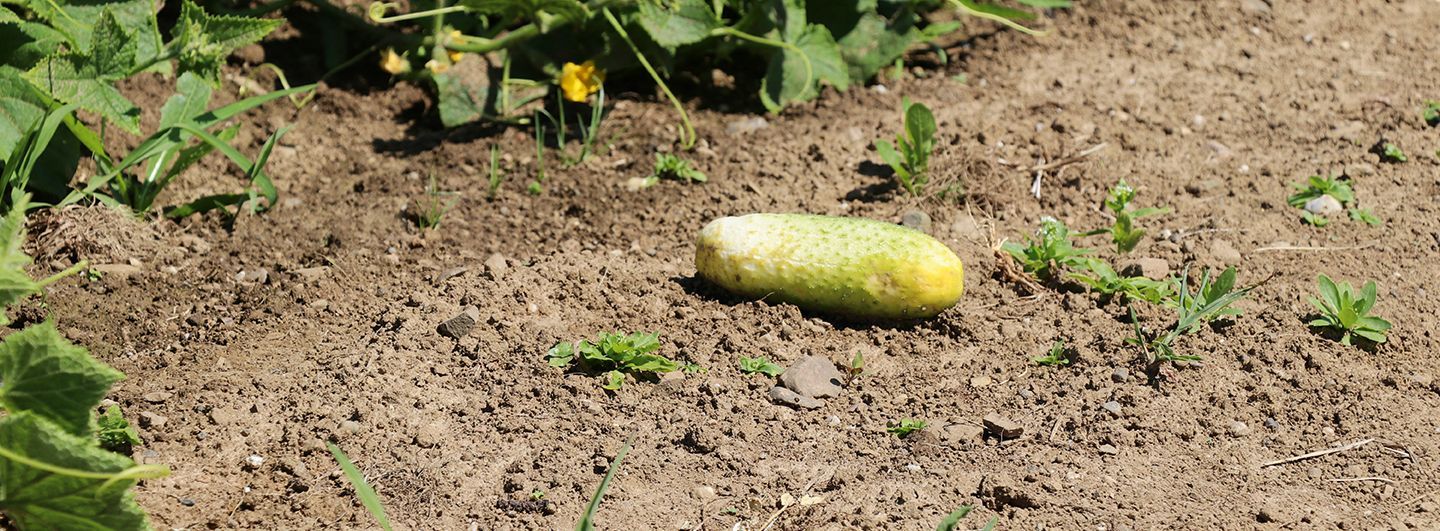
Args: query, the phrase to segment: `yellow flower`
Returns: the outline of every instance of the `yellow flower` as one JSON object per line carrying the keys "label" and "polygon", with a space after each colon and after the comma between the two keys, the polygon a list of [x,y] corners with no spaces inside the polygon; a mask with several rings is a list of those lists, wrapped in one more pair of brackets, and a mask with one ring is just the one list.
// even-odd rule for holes
{"label": "yellow flower", "polygon": [[448,62],[442,62],[435,59],[432,59],[426,62],[426,68],[435,74],[443,74],[450,68],[451,64]]}
{"label": "yellow flower", "polygon": [[[454,64],[459,62],[465,52],[450,50],[447,47],[447,54],[451,63]],[[458,30],[451,30],[448,36],[447,42],[462,37],[462,33]]]}
{"label": "yellow flower", "polygon": [[604,80],[604,71],[597,69],[592,61],[587,61],[578,65],[568,62],[563,65],[562,73],[560,79],[560,87],[565,98],[574,102],[584,102],[590,94],[597,92],[600,88]]}
{"label": "yellow flower", "polygon": [[393,75],[399,75],[407,72],[411,69],[408,61],[398,54],[392,49],[387,48],[381,55],[380,66],[383,70]]}

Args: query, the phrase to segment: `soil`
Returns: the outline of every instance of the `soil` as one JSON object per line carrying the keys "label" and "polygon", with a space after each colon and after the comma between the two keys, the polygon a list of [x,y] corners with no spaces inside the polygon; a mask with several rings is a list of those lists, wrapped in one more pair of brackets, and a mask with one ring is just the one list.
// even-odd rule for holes
{"label": "soil", "polygon": [[[703,144],[691,155],[710,182],[627,190],[626,180],[647,174],[655,151],[675,149],[673,110],[647,89],[614,97],[605,150],[569,169],[550,160],[540,196],[524,192],[536,170],[529,130],[478,125],[440,131],[423,89],[364,79],[325,89],[303,110],[275,103],[252,117],[239,140],[252,153],[271,130],[295,122],[270,162],[282,199],[261,216],[134,221],[96,207],[51,212],[33,220],[39,270],[59,269],[82,257],[103,266],[100,278],[72,278],[53,286],[45,307],[67,336],[128,375],[110,395],[141,428],[137,460],[170,465],[173,475],[143,483],[137,494],[157,528],[345,529],[375,527],[324,444],[333,440],[358,463],[402,529],[558,529],[571,528],[621,445],[634,442],[597,515],[608,529],[785,529],[929,529],[960,504],[979,505],[966,527],[996,515],[1000,529],[1440,529],[1440,330],[1428,291],[1440,283],[1440,130],[1420,121],[1420,101],[1440,98],[1440,4],[1431,1],[1179,2],[1106,0],[1054,13],[1047,38],[1033,38],[972,21],[945,61],[923,54],[903,78],[835,94],[766,119],[769,127],[732,135],[728,124],[753,118],[753,96],[740,91],[690,103]],[[731,298],[693,277],[693,236],[714,217],[761,211],[853,215],[897,222],[912,209],[929,213],[929,231],[967,262],[967,293],[959,306],[932,321],[877,326],[838,322],[791,307]],[[1100,206],[1106,188],[1123,178],[1140,189],[1137,206],[1170,206],[1172,213],[1140,221],[1150,234],[1132,256],[1163,259],[1170,272],[1235,264],[1242,284],[1259,283],[1236,318],[1177,341],[1177,349],[1203,361],[1164,368],[1160,382],[1148,382],[1123,305],[1064,288],[1033,295],[1001,276],[992,247],[1032,232],[1044,215],[1084,230],[1109,224]],[[546,348],[607,330],[659,332],[663,354],[707,368],[604,391],[599,378],[546,366]],[[964,188],[962,198],[915,200],[897,192],[870,143],[894,134],[905,96],[932,106],[940,124],[936,177]],[[1396,324],[1389,341],[1372,351],[1343,345],[1306,327],[1316,274],[1381,284],[1377,312]],[[783,366],[813,354],[845,365],[857,351],[867,360],[864,374],[816,411],[771,404],[772,378],[738,372],[738,356],[766,356]],[[1291,184],[1315,173],[1351,174],[1359,203],[1385,220],[1376,228],[1342,218],[1315,229],[1285,203]],[[234,171],[215,157],[188,174],[160,200],[166,205],[240,186]],[[462,197],[437,230],[422,233],[410,219],[431,175]],[[1044,175],[1036,199],[1026,167],[1102,144],[1106,149]],[[437,334],[437,326],[470,306],[478,310],[477,326],[459,340]],[[1062,338],[1080,357],[1070,367],[1043,367],[1030,361]],[[502,148],[506,181],[493,201],[485,197],[491,145]],[[1020,424],[1019,437],[974,436],[991,413]],[[154,79],[126,87],[154,115],[165,83]],[[1382,138],[1406,149],[1409,163],[1383,164],[1369,148]],[[885,429],[901,418],[926,419],[930,427],[902,440]],[[1371,439],[1353,449],[1276,466],[1269,461]],[[1104,236],[1084,241],[1116,259]],[[1146,326],[1162,326],[1163,314],[1149,310]]]}

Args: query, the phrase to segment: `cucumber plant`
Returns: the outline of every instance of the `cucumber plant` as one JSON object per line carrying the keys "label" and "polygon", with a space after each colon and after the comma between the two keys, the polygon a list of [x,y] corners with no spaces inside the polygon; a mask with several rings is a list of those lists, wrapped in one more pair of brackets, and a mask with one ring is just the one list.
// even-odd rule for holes
{"label": "cucumber plant", "polygon": [[[66,340],[52,323],[47,321],[8,335],[0,343],[0,406],[6,414],[0,420],[0,512],[18,529],[79,529],[136,530],[149,529],[146,516],[130,490],[139,480],[167,476],[169,469],[156,465],[138,465],[129,458],[105,449],[101,444],[134,442],[133,432],[113,418],[116,413],[108,412],[103,422],[97,423],[96,410],[110,387],[124,375],[90,356],[87,350]],[[11,199],[11,209],[0,224],[0,305],[10,308],[54,282],[86,268],[84,261],[54,276],[35,281],[23,269],[32,259],[21,251],[24,239],[24,214],[29,205],[29,197],[21,193]]]}

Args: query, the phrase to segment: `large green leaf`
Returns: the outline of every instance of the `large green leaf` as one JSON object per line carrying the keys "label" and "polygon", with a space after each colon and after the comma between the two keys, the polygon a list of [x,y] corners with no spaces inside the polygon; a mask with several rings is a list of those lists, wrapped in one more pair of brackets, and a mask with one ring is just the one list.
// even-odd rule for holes
{"label": "large green leaf", "polygon": [[112,82],[126,77],[135,63],[136,43],[108,11],[103,11],[93,31],[89,53],[69,52],[43,60],[24,75],[30,82],[59,101],[77,104],[81,107],[97,113],[134,133],[139,133],[139,110],[113,86]]}
{"label": "large green leaf", "polygon": [[135,502],[130,489],[137,482],[133,477],[111,481],[113,477],[134,467],[130,459],[98,447],[88,435],[82,436],[69,433],[54,423],[32,412],[15,412],[0,421],[0,509],[18,529],[47,529],[77,531],[121,531],[149,529],[145,514]]}
{"label": "large green leaf", "polygon": [[709,37],[712,31],[720,27],[722,23],[704,0],[681,0],[665,5],[650,1],[639,2],[638,19],[641,25],[657,44],[672,49],[679,46],[696,43]]}
{"label": "large green leaf", "polygon": [[62,45],[68,45],[69,41],[65,35],[43,23],[23,21],[19,22],[0,24],[0,50],[4,50],[8,53],[0,54],[0,65],[7,65],[22,70],[26,70],[32,67],[42,59],[59,51]]}
{"label": "large green leaf", "polygon": [[847,89],[850,81],[848,70],[833,38],[825,27],[818,25],[809,25],[794,39],[785,40],[796,48],[783,48],[772,56],[761,86],[760,94],[762,103],[770,112],[777,112],[791,103],[810,100],[818,95],[821,81],[828,82],[841,90]]}
{"label": "large green leaf", "polygon": [[181,72],[196,72],[213,84],[218,84],[219,72],[224,63],[225,58],[237,48],[256,42],[280,26],[284,20],[250,18],[246,17],[209,14],[189,0],[185,0],[182,4],[180,17],[172,31],[172,40],[169,45],[177,60]]}
{"label": "large green leaf", "polygon": [[122,374],[90,357],[85,349],[72,344],[61,336],[52,323],[46,322],[7,336],[0,344],[0,404],[11,413],[32,411],[49,419],[71,434],[87,436],[92,432],[92,412],[112,384],[123,378]]}
{"label": "large green leaf", "polygon": [[873,0],[852,4],[844,2],[821,2],[808,6],[808,19],[829,29],[835,38],[848,69],[851,81],[855,83],[862,83],[870,79],[883,68],[891,65],[908,50],[910,46],[924,39],[926,35],[915,26],[919,18],[909,4],[904,4],[888,16],[880,12]]}
{"label": "large green leaf", "polygon": [[193,72],[184,72],[177,80],[177,92],[168,99],[161,109],[160,128],[167,128],[196,117],[206,112],[212,96],[212,87]]}
{"label": "large green leaf", "polygon": [[135,45],[135,58],[142,64],[147,63],[159,55],[161,48],[161,40],[155,18],[155,3],[151,0],[126,0],[122,1],[102,0],[39,0],[26,2],[26,6],[66,36],[75,50],[91,49],[93,33],[98,29],[103,14],[108,12],[120,25],[128,30]]}
{"label": "large green leaf", "polygon": [[0,66],[0,163],[4,162],[27,133],[41,121],[45,114],[45,103],[34,93],[29,84],[23,79],[19,71],[11,67]]}

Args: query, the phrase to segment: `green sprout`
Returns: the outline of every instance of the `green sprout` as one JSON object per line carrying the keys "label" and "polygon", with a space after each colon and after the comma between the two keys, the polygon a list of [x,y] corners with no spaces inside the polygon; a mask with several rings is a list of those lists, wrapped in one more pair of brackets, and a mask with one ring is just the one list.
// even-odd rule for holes
{"label": "green sprout", "polygon": [[1069,274],[1068,278],[1091,290],[1106,296],[1123,295],[1132,300],[1137,300],[1158,304],[1173,297],[1173,282],[1162,280],[1155,280],[1141,276],[1127,277],[1116,272],[1107,262],[1097,259],[1085,259],[1077,269],[1081,270]]}
{"label": "green sprout", "polygon": [[1111,212],[1115,219],[1111,227],[1085,233],[1085,235],[1092,235],[1109,233],[1116,246],[1118,253],[1124,254],[1133,250],[1145,234],[1145,230],[1134,227],[1134,220],[1147,216],[1168,213],[1170,208],[1162,207],[1150,207],[1130,210],[1128,206],[1135,196],[1135,189],[1128,185],[1123,179],[1110,189],[1104,205]]}
{"label": "green sprout", "polygon": [[102,414],[97,417],[97,424],[96,437],[101,448],[124,455],[128,455],[132,447],[142,442],[137,432],[124,417],[119,406],[111,404]]}
{"label": "green sprout", "polygon": [[875,142],[876,149],[882,158],[893,170],[902,187],[913,196],[919,196],[930,179],[929,162],[934,146],[934,138],[937,128],[933,114],[926,106],[918,102],[912,103],[907,99],[903,101],[904,113],[904,131],[896,136],[896,140],[893,144],[887,140],[879,140]]}
{"label": "green sprout", "polygon": [[647,188],[656,184],[662,179],[669,179],[687,182],[707,182],[707,176],[702,172],[692,167],[688,161],[674,154],[668,153],[657,153],[654,167],[650,176],[646,177],[643,186]]}
{"label": "green sprout", "polygon": [[490,199],[495,199],[503,180],[503,176],[500,172],[499,165],[499,147],[493,144],[490,149],[487,196]]}
{"label": "green sprout", "polygon": [[905,438],[916,432],[924,429],[928,424],[926,421],[909,418],[903,418],[887,427],[887,431],[901,438]]}
{"label": "green sprout", "polygon": [[1317,278],[1321,298],[1308,297],[1308,301],[1320,311],[1320,317],[1309,322],[1309,326],[1330,330],[1341,335],[1340,343],[1348,346],[1352,344],[1352,335],[1377,344],[1386,342],[1386,333],[1392,327],[1391,323],[1380,317],[1369,315],[1376,302],[1377,296],[1376,284],[1372,281],[1367,282],[1357,294],[1348,282],[1337,283],[1321,273]]}
{"label": "green sprout", "polygon": [[1041,226],[1034,237],[1027,236],[1025,246],[1012,242],[1005,242],[1001,248],[1015,258],[1025,271],[1043,280],[1051,280],[1057,277],[1060,270],[1065,269],[1082,268],[1088,265],[1083,257],[1093,250],[1073,247],[1069,230],[1063,223],[1053,218],[1047,217],[1042,219]]}
{"label": "green sprout", "polygon": [[865,368],[865,360],[862,352],[856,351],[846,370],[847,376],[849,381],[852,381],[864,374]]}
{"label": "green sprout", "polygon": [[1071,356],[1067,354],[1067,350],[1063,340],[1056,340],[1046,355],[1033,358],[1036,363],[1045,366],[1065,366],[1071,364],[1073,360]]}
{"label": "green sprout", "polygon": [[1386,162],[1395,163],[1399,163],[1406,162],[1408,159],[1399,146],[1393,143],[1385,142],[1381,148],[1381,159]]}
{"label": "green sprout", "polygon": [[612,391],[620,389],[623,385],[626,373],[640,375],[672,372],[681,369],[679,364],[653,352],[659,349],[658,333],[633,333],[628,335],[616,333],[602,332],[596,341],[581,340],[577,343],[561,342],[547,351],[546,357],[549,365],[560,368],[573,366],[584,372],[605,372],[606,380],[602,387]]}
{"label": "green sprout", "polygon": [[761,373],[773,377],[779,376],[785,369],[763,357],[741,357],[739,360],[739,368],[742,373],[750,374]]}
{"label": "green sprout", "polygon": [[425,190],[425,198],[418,202],[416,210],[413,214],[416,225],[423,230],[428,230],[438,228],[447,212],[459,201],[459,193],[452,191],[443,191],[439,189],[433,173],[429,179],[429,183]]}
{"label": "green sprout", "polygon": [[1428,125],[1432,127],[1440,126],[1440,101],[1432,100],[1427,100],[1423,102],[1422,117],[1423,121]]}
{"label": "green sprout", "polygon": [[1174,341],[1182,336],[1198,332],[1207,322],[1223,317],[1239,315],[1241,311],[1230,306],[1246,296],[1255,286],[1234,290],[1236,273],[1234,267],[1225,269],[1213,282],[1209,270],[1203,274],[1197,291],[1192,294],[1188,286],[1188,270],[1175,280],[1176,296],[1164,304],[1176,310],[1177,316],[1175,324],[1162,334],[1151,336],[1144,331],[1133,307],[1128,311],[1134,327],[1135,337],[1126,341],[1141,347],[1145,354],[1147,362],[1152,369],[1158,368],[1159,363],[1169,361],[1199,361],[1199,356],[1176,354],[1173,345]]}

